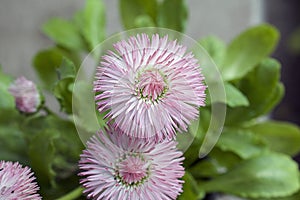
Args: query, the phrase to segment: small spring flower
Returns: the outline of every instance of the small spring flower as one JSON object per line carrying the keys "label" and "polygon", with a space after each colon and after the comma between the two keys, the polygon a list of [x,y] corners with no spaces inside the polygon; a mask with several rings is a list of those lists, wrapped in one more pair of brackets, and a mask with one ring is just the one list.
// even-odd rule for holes
{"label": "small spring flower", "polygon": [[150,138],[158,142],[164,139],[173,139],[177,131],[186,131],[189,123],[198,117],[199,113],[199,107],[204,106],[206,86],[203,85],[204,78],[199,67],[198,60],[194,58],[192,53],[186,53],[186,48],[175,41],[169,41],[167,36],[160,38],[157,34],[153,35],[151,40],[145,33],[131,38],[127,41],[120,41],[114,45],[115,52],[109,51],[102,58],[101,64],[97,69],[96,79],[94,83],[95,98],[99,112],[108,111],[106,117],[113,120],[116,126],[120,128],[124,133],[130,136],[149,139]]}
{"label": "small spring flower", "polygon": [[81,182],[85,188],[85,192],[90,199],[105,200],[148,200],[152,199],[159,200],[170,200],[175,199],[182,191],[182,180],[180,180],[184,174],[184,168],[182,167],[183,155],[176,147],[177,142],[165,140],[157,144],[153,141],[146,142],[137,138],[131,138],[116,129],[112,129],[106,134],[101,131],[87,142],[87,148],[82,154],[79,166],[82,171],[79,175],[84,177]]}
{"label": "small spring flower", "polygon": [[26,113],[32,113],[36,112],[41,103],[41,98],[38,90],[36,86],[32,81],[28,80],[24,77],[18,77],[14,82],[9,88],[10,93],[15,97],[16,106],[19,111]]}
{"label": "small spring flower", "polygon": [[42,198],[41,197],[37,192],[39,188],[35,182],[34,183],[35,177],[33,177],[33,174],[30,169],[31,168],[25,167],[24,168],[18,163],[0,161],[0,200],[39,200]]}

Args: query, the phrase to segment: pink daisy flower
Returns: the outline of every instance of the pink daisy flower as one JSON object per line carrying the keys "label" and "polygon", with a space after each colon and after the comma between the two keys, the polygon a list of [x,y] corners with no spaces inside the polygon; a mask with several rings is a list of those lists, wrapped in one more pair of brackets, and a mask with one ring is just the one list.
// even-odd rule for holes
{"label": "pink daisy flower", "polygon": [[136,138],[130,138],[124,134],[120,134],[120,130],[111,130],[106,134],[100,131],[96,136],[92,137],[87,144],[87,148],[82,154],[79,166],[82,171],[79,175],[84,177],[81,182],[85,188],[85,192],[90,199],[105,200],[149,200],[153,199],[158,200],[164,200],[175,199],[182,191],[182,185],[183,181],[179,179],[184,175],[184,169],[182,165],[183,155],[176,147],[176,142],[166,140],[157,144],[152,141],[146,142]]}
{"label": "pink daisy flower", "polygon": [[173,139],[177,131],[186,131],[189,123],[198,117],[199,113],[199,107],[205,105],[205,91],[206,87],[203,83],[204,78],[199,67],[198,61],[191,52],[186,53],[187,48],[179,44],[175,41],[169,41],[167,36],[160,38],[158,34],[153,35],[151,40],[145,33],[131,38],[127,41],[121,41],[113,45],[115,52],[109,51],[102,57],[101,66],[97,67],[96,79],[94,83],[95,98],[99,112],[108,111],[107,118],[114,121],[115,125],[121,129],[124,133],[130,136],[147,139],[151,138],[157,141],[165,139]]}
{"label": "pink daisy flower", "polygon": [[37,111],[37,109],[41,103],[41,100],[39,92],[36,86],[32,81],[28,80],[24,77],[18,77],[10,87],[9,90],[11,94],[15,97],[16,105],[17,109],[25,113],[33,113]]}
{"label": "pink daisy flower", "polygon": [[39,200],[42,198],[41,197],[37,192],[39,188],[35,182],[34,183],[35,177],[33,177],[33,173],[31,172],[30,168],[26,167],[23,168],[18,162],[14,163],[10,162],[0,161],[0,200]]}

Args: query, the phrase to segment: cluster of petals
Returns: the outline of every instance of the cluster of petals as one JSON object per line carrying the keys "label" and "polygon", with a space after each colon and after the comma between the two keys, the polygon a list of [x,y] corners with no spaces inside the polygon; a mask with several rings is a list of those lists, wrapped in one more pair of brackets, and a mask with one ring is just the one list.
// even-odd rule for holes
{"label": "cluster of petals", "polygon": [[81,183],[85,188],[85,192],[90,199],[103,200],[167,200],[176,199],[178,195],[182,192],[182,187],[183,181],[179,179],[184,175],[184,170],[182,163],[184,159],[181,151],[177,150],[175,141],[169,141],[165,140],[160,143],[156,143],[153,141],[145,141],[138,138],[129,137],[125,134],[120,133],[121,130],[112,127],[105,133],[100,131],[90,139],[87,145],[87,149],[82,153],[79,165],[81,171],[79,175],[83,177]]}
{"label": "cluster of petals", "polygon": [[17,109],[22,112],[27,113],[32,113],[36,112],[38,108],[41,103],[41,98],[38,90],[35,84],[31,81],[22,76],[22,77],[17,78],[10,87],[9,89],[10,93],[14,96],[16,104]]}
{"label": "cluster of petals", "polygon": [[15,162],[15,163],[7,161],[7,162],[4,161],[0,161],[0,200],[39,200],[42,198],[41,197],[37,192],[39,188],[36,183],[35,181],[35,177],[33,176],[33,172],[31,172],[30,168],[26,167],[22,167],[19,163]]}
{"label": "cluster of petals", "polygon": [[196,119],[199,114],[199,107],[204,106],[206,85],[203,84],[204,79],[199,66],[198,61],[191,52],[187,52],[187,48],[176,41],[169,41],[167,36],[161,37],[157,34],[152,35],[151,39],[147,34],[139,34],[128,39],[120,41],[113,45],[115,51],[109,51],[103,56],[99,67],[97,68],[96,79],[94,83],[95,99],[100,112],[108,112],[106,117],[125,133],[129,136],[154,140],[159,142],[165,139],[171,140],[175,138],[177,132],[181,132],[186,131],[190,121]]}

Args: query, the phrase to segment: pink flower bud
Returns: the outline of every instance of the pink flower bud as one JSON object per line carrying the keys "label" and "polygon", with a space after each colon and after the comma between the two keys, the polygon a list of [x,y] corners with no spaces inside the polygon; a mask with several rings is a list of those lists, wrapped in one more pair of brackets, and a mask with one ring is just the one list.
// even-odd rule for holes
{"label": "pink flower bud", "polygon": [[13,82],[9,88],[10,93],[15,97],[16,106],[19,111],[26,113],[33,113],[37,111],[37,109],[41,103],[41,100],[39,92],[37,89],[36,85],[31,81],[22,76],[18,78]]}

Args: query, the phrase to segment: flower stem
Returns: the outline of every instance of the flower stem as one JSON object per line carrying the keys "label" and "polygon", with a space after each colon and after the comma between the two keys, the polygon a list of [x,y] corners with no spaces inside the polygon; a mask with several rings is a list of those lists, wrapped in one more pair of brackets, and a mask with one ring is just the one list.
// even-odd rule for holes
{"label": "flower stem", "polygon": [[55,200],[73,200],[81,196],[83,191],[83,188],[81,187],[79,187],[75,189],[69,193]]}

